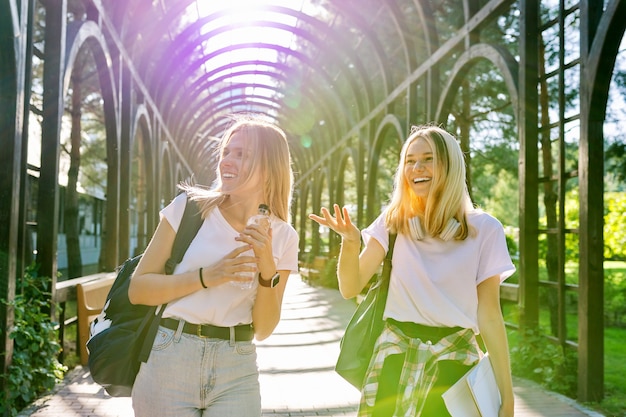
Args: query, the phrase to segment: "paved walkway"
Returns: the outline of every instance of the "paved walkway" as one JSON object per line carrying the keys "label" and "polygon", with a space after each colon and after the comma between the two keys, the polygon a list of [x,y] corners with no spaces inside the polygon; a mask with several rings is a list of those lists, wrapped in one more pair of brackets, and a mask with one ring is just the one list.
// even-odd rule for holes
{"label": "paved walkway", "polygon": [[[258,343],[258,363],[260,371],[263,416],[356,416],[359,393],[332,370],[337,356],[340,337],[354,307],[353,301],[343,300],[337,291],[310,287],[301,281],[299,275],[291,275],[285,297],[282,319],[274,334],[263,342]],[[129,398],[112,398],[105,394],[103,389],[91,380],[88,369],[78,367],[69,373],[65,381],[54,394],[40,400],[19,415],[22,417],[134,417]],[[546,392],[534,384],[515,379],[516,417],[558,416],[563,417],[603,417],[599,414],[589,411],[563,396]]]}

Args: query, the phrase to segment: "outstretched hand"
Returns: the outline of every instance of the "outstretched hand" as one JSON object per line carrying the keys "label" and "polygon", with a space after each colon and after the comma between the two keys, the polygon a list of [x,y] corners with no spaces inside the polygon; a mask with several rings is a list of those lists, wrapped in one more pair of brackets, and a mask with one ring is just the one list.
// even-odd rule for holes
{"label": "outstretched hand", "polygon": [[360,242],[360,231],[351,221],[346,207],[341,208],[336,204],[333,205],[334,211],[334,217],[327,208],[323,207],[321,209],[321,213],[323,217],[313,214],[309,214],[309,218],[321,225],[328,227],[337,233],[346,241]]}

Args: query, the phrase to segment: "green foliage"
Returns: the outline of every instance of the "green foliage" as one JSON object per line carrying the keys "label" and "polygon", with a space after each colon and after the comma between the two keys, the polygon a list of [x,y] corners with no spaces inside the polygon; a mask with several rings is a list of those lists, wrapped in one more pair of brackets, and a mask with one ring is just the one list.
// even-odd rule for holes
{"label": "green foliage", "polygon": [[[607,147],[605,155],[606,157],[606,166],[605,171],[608,175],[612,175],[618,181],[623,183],[626,182],[626,143],[614,142]],[[622,78],[626,80],[626,75],[622,71]]]}
{"label": "green foliage", "polygon": [[324,269],[321,274],[319,283],[322,287],[327,288],[338,289],[337,266],[338,257],[330,257],[327,262]]}
{"label": "green foliage", "polygon": [[577,360],[575,352],[566,350],[550,341],[538,331],[529,329],[520,335],[516,346],[511,346],[511,361],[513,374],[536,382],[553,391],[561,393],[571,398],[575,398],[577,390]]}
{"label": "green foliage", "polygon": [[58,362],[57,356],[60,351],[60,347],[55,329],[48,313],[51,295],[48,289],[49,279],[38,277],[36,267],[32,266],[25,271],[23,279],[13,302],[1,301],[13,308],[15,313],[15,320],[9,336],[14,340],[14,350],[11,364],[8,369],[8,373],[3,376],[7,382],[9,395],[7,404],[0,406],[0,413],[7,413],[11,416],[15,416],[22,409],[41,395],[53,389],[56,383],[62,380],[67,368]]}
{"label": "green foliage", "polygon": [[[485,193],[475,189],[475,202],[479,204],[483,209],[499,219],[508,226],[517,227],[518,223],[519,201],[519,186],[517,177],[513,175],[508,171],[504,169],[500,169],[492,165],[491,168],[486,170],[483,174],[489,177],[492,182],[489,187],[490,191]],[[479,180],[485,185],[486,177]]]}
{"label": "green foliage", "polygon": [[606,325],[620,327],[626,324],[624,317],[626,317],[626,269],[607,269],[605,272],[605,286],[604,290],[605,300],[605,315]]}
{"label": "green foliage", "polygon": [[618,193],[606,193],[605,198],[604,234],[605,246],[604,255],[606,259],[615,260],[626,260],[626,192]]}

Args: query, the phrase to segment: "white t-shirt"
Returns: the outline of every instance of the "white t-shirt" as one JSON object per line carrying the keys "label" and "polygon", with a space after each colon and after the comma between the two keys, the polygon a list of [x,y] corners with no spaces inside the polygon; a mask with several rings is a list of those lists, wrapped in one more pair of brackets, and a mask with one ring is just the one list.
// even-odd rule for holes
{"label": "white t-shirt", "polygon": [[[414,240],[409,235],[398,234],[393,252],[391,277],[388,297],[384,314],[385,318],[437,327],[456,327],[471,328],[478,334],[477,310],[478,306],[477,285],[489,277],[499,275],[501,283],[515,271],[508,252],[503,227],[499,221],[485,212],[476,210],[467,214],[468,223],[474,228],[475,234],[462,241],[444,241],[438,238],[427,237],[423,240]],[[382,213],[371,225],[362,232],[363,238],[366,243],[372,238],[376,239],[387,252],[389,243],[388,232],[384,223],[384,217]]]}
{"label": "white t-shirt", "polygon": [[[252,289],[244,290],[226,283],[222,285],[198,291],[169,303],[162,317],[172,317],[196,324],[209,324],[226,327],[252,323],[252,310],[256,297],[258,282],[254,281]],[[217,262],[235,248],[244,244],[234,239],[240,234],[225,220],[218,208],[214,208],[204,221],[196,236],[191,243],[182,260],[175,268],[174,274],[197,270],[201,267],[205,268]],[[298,234],[290,224],[271,216],[273,252],[277,270],[287,270],[296,272],[298,267]],[[186,194],[182,193],[161,211],[161,216],[165,218],[176,232],[179,228],[186,203]]]}

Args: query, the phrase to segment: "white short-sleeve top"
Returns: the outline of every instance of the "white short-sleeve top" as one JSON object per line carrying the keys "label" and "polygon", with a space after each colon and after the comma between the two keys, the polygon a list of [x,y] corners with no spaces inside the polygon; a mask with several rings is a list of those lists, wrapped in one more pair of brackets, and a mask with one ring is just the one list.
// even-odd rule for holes
{"label": "white short-sleeve top", "polygon": [[[514,273],[515,269],[508,252],[503,227],[497,219],[482,211],[476,210],[467,214],[468,224],[473,228],[475,233],[463,241],[452,240],[444,241],[438,238],[428,237],[422,240],[416,240],[406,234],[398,234],[393,253],[391,277],[388,297],[384,314],[385,318],[437,327],[456,327],[471,328],[478,334],[477,310],[478,306],[477,287],[483,280],[493,276],[499,276],[501,282]],[[389,243],[388,234],[384,221],[383,213],[368,227],[361,233],[366,244],[371,238],[376,239],[387,252]]]}
{"label": "white short-sleeve top", "polygon": [[[248,290],[243,290],[228,283],[198,291],[169,303],[162,317],[172,317],[196,324],[209,324],[226,327],[252,323],[252,310],[256,297],[258,282],[254,281],[253,287]],[[242,243],[234,240],[239,234],[225,219],[218,208],[214,208],[204,221],[181,261],[174,270],[174,274],[197,270],[201,267],[207,267],[217,262]],[[290,224],[271,215],[273,254],[277,269],[298,272],[298,234]],[[181,193],[167,206],[161,210],[161,216],[167,220],[174,230],[178,231],[186,203],[186,194]]]}

